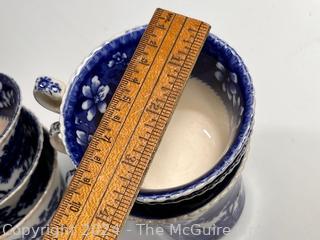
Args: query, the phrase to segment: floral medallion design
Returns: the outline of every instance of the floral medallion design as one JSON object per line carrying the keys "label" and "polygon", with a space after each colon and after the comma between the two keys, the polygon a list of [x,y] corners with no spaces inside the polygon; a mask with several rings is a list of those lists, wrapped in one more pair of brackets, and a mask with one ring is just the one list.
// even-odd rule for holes
{"label": "floral medallion design", "polygon": [[136,35],[134,39],[130,39],[129,43],[127,38],[120,39],[118,43],[120,48],[115,44],[111,43],[106,45],[99,56],[88,61],[85,66],[80,72],[69,89],[68,97],[65,102],[69,103],[63,107],[64,124],[70,134],[65,134],[66,146],[74,163],[78,163],[87,147],[110,101],[131,58],[134,52],[137,41],[141,36]]}
{"label": "floral medallion design", "polygon": [[117,52],[117,53],[113,55],[111,60],[108,63],[108,67],[111,68],[115,65],[123,63],[128,57],[126,53],[122,52],[124,53]]}
{"label": "floral medallion design", "polygon": [[[85,118],[77,116],[75,119],[75,123],[81,128],[82,124],[89,125],[93,121],[96,116],[100,118],[105,111],[107,106],[106,98],[111,88],[107,85],[102,84],[98,77],[99,76],[93,76],[91,80],[88,85],[83,85],[82,90],[82,94],[84,98],[82,102],[81,107],[82,111],[85,112]],[[76,140],[79,145],[86,147],[89,143],[93,133],[86,131],[83,129],[76,129]]]}
{"label": "floral medallion design", "polygon": [[104,113],[108,104],[105,101],[106,97],[110,90],[110,87],[107,85],[102,85],[100,81],[99,80],[98,76],[94,76],[91,80],[91,85],[84,85],[82,88],[82,93],[86,98],[86,99],[82,104],[82,109],[87,112],[87,119],[88,121],[92,121],[98,110],[100,113]]}

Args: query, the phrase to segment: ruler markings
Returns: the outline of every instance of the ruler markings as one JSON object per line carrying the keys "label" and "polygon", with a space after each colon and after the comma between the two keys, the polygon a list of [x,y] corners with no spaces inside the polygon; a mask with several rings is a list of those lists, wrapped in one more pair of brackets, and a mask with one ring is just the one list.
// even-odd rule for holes
{"label": "ruler markings", "polygon": [[[132,206],[146,171],[159,144],[183,89],[202,47],[210,27],[203,22],[164,10],[157,9],[138,46],[107,109],[70,185],[49,227],[60,227],[58,235],[47,233],[44,239],[109,239],[117,239],[119,232]],[[88,225],[88,229],[82,229],[84,224]],[[96,226],[100,227],[96,233]],[[71,227],[73,231],[67,231]]]}
{"label": "ruler markings", "polygon": [[[113,147],[115,143],[115,141],[112,145],[111,149],[110,149],[109,153],[111,152]],[[165,37],[161,40],[161,42],[160,46],[162,45],[165,38]],[[144,76],[143,81],[146,79],[147,75],[145,75],[145,78]],[[104,167],[101,167],[101,171],[98,173],[100,174],[103,168]],[[91,194],[91,193],[94,188],[92,188],[89,194]],[[154,62],[156,58],[154,56],[153,62]],[[121,128],[118,132],[118,135],[121,131]],[[141,83],[139,90],[140,88],[141,90],[142,85]],[[160,49],[160,48],[155,52],[157,53]],[[84,204],[86,204],[86,202],[87,202],[89,198],[88,198]],[[68,238],[69,239],[71,234],[71,232]],[[132,103],[131,107],[132,107],[134,103]],[[76,226],[77,222],[77,220],[75,223]],[[165,36],[166,36],[167,32],[166,32]],[[137,92],[136,97],[138,94]],[[91,139],[93,140],[96,138]],[[171,27],[171,24],[173,21],[170,24]],[[151,68],[152,67],[148,68],[151,69]],[[112,113],[109,114],[112,115]],[[122,122],[125,123],[125,121]],[[118,136],[117,134],[116,137]],[[109,155],[106,157],[107,158]],[[122,86],[121,84],[120,86]],[[128,115],[127,116],[128,118]],[[80,213],[81,215],[81,212]]]}
{"label": "ruler markings", "polygon": [[[127,142],[125,147],[124,148],[123,153],[119,159],[122,159],[126,149],[136,129],[136,128],[134,128],[131,135],[130,136],[129,140]],[[107,185],[106,190],[105,190],[103,195],[102,198],[104,198],[106,193],[107,193],[107,189],[109,189],[109,185],[112,181],[112,179],[110,179],[108,184]],[[143,115],[143,110],[148,106],[144,106],[146,107],[142,110],[139,118],[138,121],[138,123]],[[101,202],[96,210],[94,214],[94,216],[96,215],[100,207],[102,202]],[[115,167],[115,171],[119,166],[121,162],[120,160],[117,165]],[[90,226],[94,220],[94,218],[93,216],[89,224]],[[156,81],[154,86],[156,86],[158,79],[159,81],[159,76]],[[152,95],[153,89],[149,96],[149,99]],[[168,55],[168,59],[169,58],[171,51],[171,49]],[[135,171],[139,170],[141,169],[139,169],[135,168]],[[122,194],[122,197],[126,195],[124,194]],[[161,74],[161,70],[159,75],[160,76]],[[128,113],[128,117],[130,114],[131,113]],[[81,239],[85,239],[85,237],[84,237]],[[183,27],[182,25],[181,30]],[[163,68],[165,66],[164,64]],[[137,127],[139,125],[135,126]],[[140,172],[143,173],[142,171]]]}
{"label": "ruler markings", "polygon": [[[139,162],[138,162],[134,169],[135,172],[137,168],[137,167],[139,164]],[[152,135],[153,131],[155,131],[156,128],[153,128],[151,133]],[[127,191],[128,186],[130,186],[128,182],[127,188],[124,190]],[[160,114],[161,116],[161,114],[164,110],[164,109],[163,107]],[[159,118],[156,120],[156,124],[155,124],[156,126]],[[122,196],[125,196],[125,193],[122,193]],[[144,148],[148,147],[147,146],[147,144],[146,144]],[[124,150],[123,154],[127,151],[125,150]],[[180,70],[178,74],[179,76],[180,72]],[[172,88],[172,90],[174,86],[173,84]],[[171,91],[170,93],[169,97],[171,95]],[[168,98],[165,100],[168,101]],[[141,159],[141,155],[140,158],[138,161]],[[131,138],[129,141],[130,143]],[[180,66],[181,68],[183,67],[181,66]],[[185,64],[185,61],[184,62]]]}

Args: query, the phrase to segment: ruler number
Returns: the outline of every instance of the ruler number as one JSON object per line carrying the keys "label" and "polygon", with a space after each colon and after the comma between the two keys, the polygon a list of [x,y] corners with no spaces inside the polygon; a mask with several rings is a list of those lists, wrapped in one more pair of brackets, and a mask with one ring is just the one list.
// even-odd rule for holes
{"label": "ruler number", "polygon": [[121,117],[118,115],[116,115],[112,117],[112,119],[114,122],[121,123]]}
{"label": "ruler number", "polygon": [[163,104],[161,104],[161,100],[157,99],[155,100],[157,101],[151,101],[147,108],[147,112],[148,111],[152,113],[156,113],[163,108]]}
{"label": "ruler number", "polygon": [[149,66],[149,63],[146,57],[142,56],[140,60],[140,64],[142,64],[146,66]]}
{"label": "ruler number", "polygon": [[132,77],[134,78],[130,79],[130,82],[134,83],[139,85],[140,83],[140,82],[137,77]]}
{"label": "ruler number", "polygon": [[109,215],[110,216],[107,210],[108,209],[102,209],[104,210],[100,210],[96,217],[98,219],[104,222],[108,223],[109,219]]}
{"label": "ruler number", "polygon": [[130,103],[131,101],[131,97],[127,95],[123,95],[121,99],[123,101],[127,103]]}
{"label": "ruler number", "polygon": [[[87,239],[101,239],[116,240],[138,193],[140,184],[160,141],[170,117],[173,112],[176,101],[181,93],[203,44],[209,29],[208,25],[194,19],[160,9],[158,9],[148,27],[136,50],[134,57],[130,62],[105,114],[89,146],[60,206],[49,227],[65,227],[60,231],[61,237],[56,237],[48,233],[43,238],[47,240],[66,239],[70,240]],[[127,120],[131,112],[141,114],[137,123],[138,117]],[[115,168],[109,170],[110,165]],[[128,127],[123,129],[122,125]]]}
{"label": "ruler number", "polygon": [[79,212],[82,205],[81,202],[77,202],[73,201],[70,203],[69,210],[75,213]]}
{"label": "ruler number", "polygon": [[158,46],[157,42],[155,41],[157,40],[149,40],[148,45],[152,47],[157,48]]}
{"label": "ruler number", "polygon": [[125,159],[127,162],[133,163],[137,161],[137,157],[133,155],[129,154],[126,154]]}

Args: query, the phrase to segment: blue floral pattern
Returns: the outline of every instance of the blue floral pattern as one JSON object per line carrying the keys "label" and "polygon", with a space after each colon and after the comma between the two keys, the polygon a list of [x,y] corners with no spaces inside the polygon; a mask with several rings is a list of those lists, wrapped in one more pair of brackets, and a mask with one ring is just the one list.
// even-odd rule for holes
{"label": "blue floral pattern", "polygon": [[0,208],[0,229],[2,229],[4,225],[9,223],[13,226],[21,220],[32,208],[40,198],[45,189],[48,182],[50,178],[53,167],[54,158],[55,156],[54,151],[50,144],[49,140],[49,136],[47,132],[44,135],[44,145],[45,147],[42,152],[40,157],[39,162],[28,184],[25,191],[20,198],[16,206],[7,206]]}
{"label": "blue floral pattern", "polygon": [[128,57],[126,53],[122,52],[124,53],[117,52],[117,53],[113,55],[111,60],[108,63],[108,67],[111,68],[115,65],[117,65],[123,63],[127,60]]}
{"label": "blue floral pattern", "polygon": [[50,201],[48,205],[39,216],[38,221],[38,223],[31,227],[37,233],[30,232],[30,234],[25,234],[21,240],[29,240],[34,239],[32,240],[42,239],[42,233],[41,229],[48,229],[48,225],[55,212],[59,205],[60,201],[62,198],[65,189],[65,185],[62,179],[60,180],[61,184],[61,185],[57,187],[54,191]]}
{"label": "blue floral pattern", "polygon": [[56,82],[53,81],[50,77],[46,76],[42,76],[36,79],[35,90],[39,91],[43,91],[48,93],[51,95],[61,93],[62,89],[60,85]]}
{"label": "blue floral pattern", "polygon": [[[28,228],[35,231],[17,232],[14,236],[10,234],[10,239],[21,240],[42,239],[42,235],[46,229],[57,208],[65,190],[65,183],[57,168],[54,151],[49,142],[49,136],[47,132],[45,132],[45,147],[42,153],[41,160],[36,170],[28,187],[28,191],[25,192],[19,202],[18,206],[9,214],[8,209],[1,209],[0,212],[1,213],[0,226],[1,231],[5,230],[5,232],[10,230],[10,227],[16,224],[25,217],[28,213],[41,198],[44,194],[48,194],[45,199],[43,206],[40,207],[39,211],[35,212],[35,216],[31,216],[32,223],[26,222]],[[48,189],[48,184],[52,181],[54,182],[51,182],[53,189]],[[0,232],[1,235],[4,232]]]}
{"label": "blue floral pattern", "polygon": [[[105,102],[109,103],[115,91],[143,33],[146,27],[141,27],[127,32],[123,35],[105,44],[91,54],[81,66],[70,85],[66,94],[62,108],[62,115],[63,135],[68,153],[75,165],[79,165],[90,139],[90,135],[94,134],[102,115],[96,108],[96,114],[92,121],[88,121],[87,111],[83,111],[82,103],[88,99],[82,94],[84,85],[90,86],[93,77],[97,76],[102,85],[108,85],[110,90],[106,97]],[[232,81],[237,81],[237,93],[240,97],[240,105],[243,109],[242,113],[237,118],[239,125],[236,130],[236,134],[231,146],[215,167],[205,175],[193,182],[183,187],[173,190],[156,193],[152,192],[140,192],[137,200],[145,202],[159,201],[157,199],[177,199],[191,191],[202,190],[203,186],[213,182],[216,179],[230,167],[241,150],[248,140],[253,125],[254,111],[254,94],[253,87],[250,76],[240,56],[228,45],[216,36],[209,34],[202,51],[210,69],[209,73],[211,77],[206,83],[215,90],[219,91],[218,95],[223,96],[223,101],[231,112],[238,110],[228,107],[235,102],[238,107],[238,97],[233,101],[232,95],[235,89],[229,88],[224,93],[220,84],[215,79],[214,70],[220,68],[215,64],[219,62],[229,74],[234,73],[237,78],[232,79],[231,75],[228,79]],[[223,75],[223,68],[219,70]],[[227,97],[228,101],[224,101]]]}
{"label": "blue floral pattern", "polygon": [[89,143],[92,137],[92,136],[90,133],[89,135],[85,132],[81,130],[77,130],[76,132],[77,138],[77,143],[81,145],[86,147],[86,145],[87,147]]}
{"label": "blue floral pattern", "polygon": [[[69,102],[62,107],[64,126],[71,135],[65,136],[66,148],[71,158],[75,163],[79,162],[89,143],[103,114],[115,91],[130,59],[133,54],[138,41],[141,37],[140,33],[133,32],[127,34],[133,36],[132,40],[125,37],[120,37],[117,41],[113,41],[107,44],[95,57],[88,60],[82,70],[77,75],[68,89],[67,97],[64,102]],[[119,43],[122,47],[118,48]],[[68,140],[72,137],[72,141]],[[68,146],[70,142],[72,146]]]}
{"label": "blue floral pattern", "polygon": [[82,88],[82,93],[86,98],[86,99],[82,104],[82,110],[87,111],[87,119],[88,121],[92,121],[95,116],[96,116],[97,112],[104,113],[108,104],[105,101],[106,97],[109,92],[110,88],[108,85],[102,85],[98,77],[99,76],[94,76],[91,80],[91,85],[84,85]]}
{"label": "blue floral pattern", "polygon": [[6,144],[0,152],[0,200],[4,198],[14,190],[25,178],[28,174],[32,167],[35,167],[36,161],[39,156],[41,152],[42,146],[42,131],[40,126],[36,118],[29,112],[24,108],[22,108],[16,128],[8,143]]}

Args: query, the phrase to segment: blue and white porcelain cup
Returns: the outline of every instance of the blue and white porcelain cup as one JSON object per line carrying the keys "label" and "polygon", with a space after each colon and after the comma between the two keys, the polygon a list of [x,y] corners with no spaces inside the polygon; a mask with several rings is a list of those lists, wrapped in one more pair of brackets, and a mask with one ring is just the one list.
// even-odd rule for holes
{"label": "blue and white porcelain cup", "polygon": [[0,73],[0,121],[2,125],[2,132],[0,148],[0,209],[4,202],[8,202],[15,198],[14,196],[20,193],[23,189],[28,181],[37,164],[42,147],[42,129],[39,123],[35,117],[25,109],[21,107],[20,96],[20,92],[18,87],[12,79]]}
{"label": "blue and white porcelain cup", "polygon": [[[144,218],[170,218],[184,215],[199,208],[212,200],[214,190],[239,164],[243,155],[247,150],[253,125],[254,113],[254,91],[250,76],[242,60],[236,52],[222,40],[210,33],[207,39],[194,70],[192,76],[208,89],[213,90],[222,102],[229,116],[227,124],[230,129],[230,135],[226,149],[215,165],[211,167],[203,174],[184,184],[167,189],[142,189],[139,194],[135,205],[131,214]],[[76,72],[67,86],[62,82],[49,77],[41,77],[37,79],[34,91],[34,95],[38,102],[45,107],[56,112],[60,112],[60,121],[52,125],[51,132],[51,141],[56,148],[66,152],[77,167],[105,110],[112,97],[142,35],[146,27],[140,27],[129,31],[105,43],[90,54]],[[164,206],[173,206],[170,211],[171,215],[162,215]],[[193,199],[200,204],[188,204],[189,199]],[[54,87],[54,98],[50,99],[53,85]],[[165,180],[166,175],[158,177]],[[61,102],[60,111],[57,105]],[[195,158],[194,164],[198,164]],[[154,211],[156,205],[158,210]]]}
{"label": "blue and white porcelain cup", "polygon": [[[14,135],[20,139],[14,139],[14,143],[9,144],[10,149],[7,150],[7,154],[12,160],[6,168],[0,170],[2,176],[7,175],[14,176],[18,175],[18,178],[12,177],[7,184],[0,184],[1,193],[0,204],[0,213],[4,211],[8,213],[10,209],[12,209],[18,205],[23,194],[28,191],[28,187],[36,169],[37,169],[43,146],[43,133],[42,128],[36,117],[26,109],[22,108],[16,129],[16,133]],[[7,186],[10,183],[11,188],[7,191],[3,191],[3,188]],[[5,214],[0,214],[2,219]]]}
{"label": "blue and white porcelain cup", "polygon": [[65,183],[61,175],[61,173],[57,165],[56,154],[49,141],[49,136],[47,132],[44,133],[44,144],[40,159],[36,169],[33,174],[27,188],[20,197],[17,206],[9,206],[5,209],[0,210],[1,217],[0,222],[0,239],[6,240],[37,239],[41,239],[42,235],[48,230],[47,226],[51,219],[59,203],[65,188]]}

